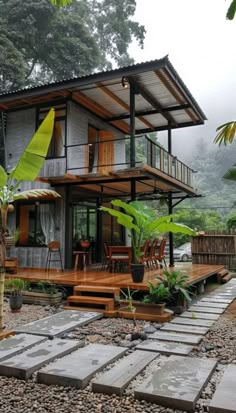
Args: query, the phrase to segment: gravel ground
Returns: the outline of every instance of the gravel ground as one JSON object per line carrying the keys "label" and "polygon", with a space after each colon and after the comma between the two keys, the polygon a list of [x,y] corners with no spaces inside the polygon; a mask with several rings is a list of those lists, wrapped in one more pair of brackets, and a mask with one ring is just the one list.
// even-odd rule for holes
{"label": "gravel ground", "polygon": [[[91,383],[82,391],[71,388],[67,388],[56,386],[47,386],[36,383],[36,374],[27,382],[11,378],[0,377],[0,413],[51,413],[126,413],[179,413],[179,411],[170,409],[142,401],[135,400],[133,396],[133,390],[143,379],[147,374],[161,366],[166,357],[162,355],[149,365],[146,370],[135,379],[127,388],[122,398],[114,395],[110,396],[91,393]],[[194,348],[191,356],[198,357],[209,357],[219,360],[217,367],[208,384],[205,388],[196,406],[195,413],[207,413],[210,400],[223,373],[227,363],[231,362],[236,363],[236,299],[227,310],[213,326],[199,346]],[[86,343],[98,343],[128,346],[132,353],[136,344],[141,341],[130,341],[130,335],[133,329],[132,320],[114,319],[100,319],[88,325],[77,329],[69,334],[67,338],[84,338]],[[11,328],[52,314],[61,310],[47,307],[24,305],[20,313],[12,314],[8,309],[7,303],[5,309],[5,322],[6,328]],[[147,322],[138,321],[140,330],[147,329]],[[148,327],[159,329],[159,324],[151,323]],[[94,377],[99,377],[100,372]]]}

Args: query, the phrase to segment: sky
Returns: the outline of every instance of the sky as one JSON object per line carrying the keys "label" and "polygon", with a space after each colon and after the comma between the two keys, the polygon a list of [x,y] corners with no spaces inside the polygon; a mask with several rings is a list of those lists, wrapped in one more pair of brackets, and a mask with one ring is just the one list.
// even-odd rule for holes
{"label": "sky", "polygon": [[226,20],[226,12],[231,0],[136,0],[137,5],[134,19],[146,27],[146,37],[143,51],[134,41],[129,50],[136,63],[157,59],[167,55],[182,79],[206,115],[208,120],[204,126],[199,126],[183,129],[173,132],[173,140],[175,153],[179,156],[179,151],[185,148],[186,152],[192,150],[193,144],[203,140],[211,146],[216,133],[216,127],[230,120],[236,120],[236,18],[232,21]]}

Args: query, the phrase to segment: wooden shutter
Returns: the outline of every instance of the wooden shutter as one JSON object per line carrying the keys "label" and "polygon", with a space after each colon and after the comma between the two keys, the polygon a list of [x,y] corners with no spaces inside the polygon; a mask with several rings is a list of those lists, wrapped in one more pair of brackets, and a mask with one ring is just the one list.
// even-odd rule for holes
{"label": "wooden shutter", "polygon": [[99,135],[98,156],[98,172],[101,173],[105,173],[113,170],[114,160],[114,136],[115,135],[110,132],[104,131],[99,131]]}

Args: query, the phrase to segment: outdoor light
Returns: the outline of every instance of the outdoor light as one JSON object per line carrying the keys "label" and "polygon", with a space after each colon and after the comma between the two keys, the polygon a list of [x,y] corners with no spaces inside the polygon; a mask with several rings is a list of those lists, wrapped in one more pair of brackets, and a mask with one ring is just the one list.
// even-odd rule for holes
{"label": "outdoor light", "polygon": [[126,77],[122,77],[122,84],[123,88],[127,89],[128,87],[128,81]]}

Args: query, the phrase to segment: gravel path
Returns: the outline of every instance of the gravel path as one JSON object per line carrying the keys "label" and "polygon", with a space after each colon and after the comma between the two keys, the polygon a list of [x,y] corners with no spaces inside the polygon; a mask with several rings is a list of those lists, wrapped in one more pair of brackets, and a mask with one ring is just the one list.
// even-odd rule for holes
{"label": "gravel path", "polygon": [[[36,383],[36,375],[30,380],[26,382],[11,378],[0,377],[0,413],[7,413],[63,413],[161,413],[179,413],[179,411],[170,409],[142,401],[135,400],[133,396],[134,386],[140,383],[147,374],[163,363],[165,356],[161,356],[148,366],[146,370],[141,374],[128,386],[123,397],[91,393],[91,383],[82,391],[74,389],[55,386],[47,386]],[[196,406],[195,413],[208,413],[208,406],[211,398],[228,362],[236,362],[236,299],[227,310],[213,326],[199,346],[194,348],[191,356],[216,358],[219,362],[215,371],[209,383],[204,390]],[[130,341],[130,337],[133,327],[131,320],[113,319],[100,319],[88,325],[77,329],[69,334],[67,338],[84,338],[87,344],[96,342],[130,347],[130,353],[139,341]],[[20,313],[11,314],[6,303],[5,310],[5,324],[8,329],[52,314],[61,310],[47,307],[24,305]],[[137,321],[141,330],[148,324],[142,321]],[[153,323],[150,327],[160,327]],[[98,377],[100,373],[94,377]]]}

